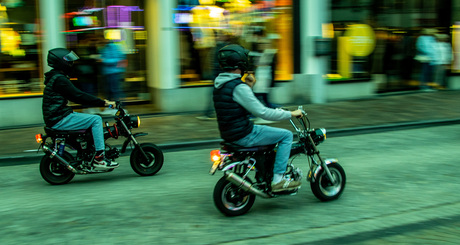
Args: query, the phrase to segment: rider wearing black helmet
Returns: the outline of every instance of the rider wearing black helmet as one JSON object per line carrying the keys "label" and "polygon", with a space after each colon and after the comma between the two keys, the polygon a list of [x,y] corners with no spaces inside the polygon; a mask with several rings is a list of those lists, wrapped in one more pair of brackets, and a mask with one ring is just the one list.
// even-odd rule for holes
{"label": "rider wearing black helmet", "polygon": [[296,188],[301,185],[299,181],[291,181],[284,178],[293,138],[292,132],[288,130],[261,125],[254,125],[249,118],[251,114],[266,120],[276,121],[289,119],[293,116],[297,117],[302,116],[301,110],[291,111],[277,110],[264,106],[255,96],[252,90],[252,87],[256,81],[252,74],[247,75],[243,83],[242,76],[250,70],[249,51],[240,45],[232,44],[224,47],[218,51],[218,61],[224,71],[215,80],[213,97],[220,134],[225,141],[246,147],[278,144],[278,148],[275,159],[274,171],[274,175],[272,183],[272,191],[277,192]]}
{"label": "rider wearing black helmet", "polygon": [[54,69],[45,73],[45,88],[43,94],[43,101],[42,108],[44,121],[46,126],[58,130],[78,130],[91,128],[95,146],[96,154],[93,163],[94,167],[105,168],[113,168],[118,167],[118,163],[105,158],[104,153],[105,145],[104,140],[102,119],[100,116],[74,112],[70,106],[68,106],[68,101],[89,106],[100,107],[104,106],[115,105],[115,102],[100,99],[84,92],[75,87],[69,79],[68,75],[71,75],[74,61],[80,59],[74,52],[63,48],[50,49],[47,58],[48,65]]}

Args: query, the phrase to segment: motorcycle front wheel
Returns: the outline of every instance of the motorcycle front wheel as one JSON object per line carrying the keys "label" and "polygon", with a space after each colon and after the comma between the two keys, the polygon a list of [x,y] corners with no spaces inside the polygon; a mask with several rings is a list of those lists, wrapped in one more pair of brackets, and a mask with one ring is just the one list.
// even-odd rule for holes
{"label": "motorcycle front wheel", "polygon": [[328,177],[326,171],[323,169],[320,170],[317,177],[315,181],[311,181],[310,186],[311,184],[311,189],[313,193],[319,200],[324,201],[329,201],[334,200],[340,197],[344,190],[346,182],[346,177],[345,172],[341,166],[337,163],[332,163],[327,166],[335,180],[335,183],[333,184]]}
{"label": "motorcycle front wheel", "polygon": [[161,168],[163,166],[164,158],[163,152],[154,144],[148,143],[144,143],[139,146],[141,147],[148,159],[146,159],[139,148],[135,148],[132,152],[130,156],[130,163],[133,170],[138,174],[142,176],[151,176],[157,173]]}
{"label": "motorcycle front wheel", "polygon": [[[41,159],[39,170],[40,168],[40,173],[43,179],[49,183],[53,185],[60,185],[65,184],[71,181],[75,175],[74,173],[69,170],[56,158],[50,158],[48,153]],[[72,155],[65,150],[62,156],[69,163],[74,160]]]}
{"label": "motorcycle front wheel", "polygon": [[247,192],[243,190],[237,186],[227,180],[224,175],[217,183],[214,189],[213,198],[216,206],[218,210],[227,216],[237,216],[242,215],[249,211],[253,205],[255,201],[255,195]]}

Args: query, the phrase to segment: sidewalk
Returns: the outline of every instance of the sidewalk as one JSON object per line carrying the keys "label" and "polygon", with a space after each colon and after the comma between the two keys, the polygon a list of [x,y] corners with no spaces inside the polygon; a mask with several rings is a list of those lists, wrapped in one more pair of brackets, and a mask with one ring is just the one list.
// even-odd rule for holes
{"label": "sidewalk", "polygon": [[[311,122],[313,128],[324,127],[330,132],[361,127],[370,127],[390,125],[394,126],[406,123],[422,123],[444,121],[451,123],[460,123],[460,90],[450,91],[446,90],[433,92],[413,92],[401,94],[380,95],[370,99],[332,102],[324,104],[307,104],[303,106]],[[145,132],[149,135],[138,138],[139,142],[150,142],[158,145],[164,149],[178,144],[186,144],[195,145],[201,143],[215,142],[216,147],[220,141],[216,120],[204,121],[196,119],[199,113],[168,114],[155,114],[152,109],[145,105],[135,105],[126,107],[131,115],[141,115],[141,125],[139,129],[134,129],[133,132]],[[39,147],[35,140],[35,134],[44,133],[42,125],[36,125],[30,127],[15,129],[8,129],[0,130],[0,139],[2,143],[0,150],[0,160],[12,161],[16,158],[38,156],[35,150]],[[289,120],[270,124],[272,126],[286,128],[292,130]],[[108,143],[115,146],[123,144],[123,139],[116,140],[110,139]],[[114,120],[109,117],[103,119],[111,124]],[[296,105],[288,108],[295,109]]]}

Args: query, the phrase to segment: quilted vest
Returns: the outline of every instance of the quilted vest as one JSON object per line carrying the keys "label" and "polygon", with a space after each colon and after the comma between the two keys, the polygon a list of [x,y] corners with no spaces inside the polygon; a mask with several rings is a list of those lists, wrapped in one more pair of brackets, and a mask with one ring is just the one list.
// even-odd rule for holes
{"label": "quilted vest", "polygon": [[253,127],[253,122],[249,120],[250,113],[243,107],[233,100],[233,94],[234,88],[238,85],[242,83],[241,79],[237,78],[224,84],[220,89],[214,88],[213,95],[214,107],[215,107],[219,130],[220,132],[221,138],[228,142],[232,142],[240,139],[246,136],[252,131]]}

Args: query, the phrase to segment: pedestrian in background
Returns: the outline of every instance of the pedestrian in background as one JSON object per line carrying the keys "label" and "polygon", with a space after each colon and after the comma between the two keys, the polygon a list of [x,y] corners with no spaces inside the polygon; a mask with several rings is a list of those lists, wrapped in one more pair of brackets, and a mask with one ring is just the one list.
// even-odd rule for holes
{"label": "pedestrian in background", "polygon": [[[216,34],[217,38],[216,36],[217,41],[216,45],[213,50],[212,70],[213,82],[214,83],[215,78],[223,71],[219,64],[217,57],[218,51],[222,48],[230,44],[234,41],[231,33],[227,31],[222,31],[217,33]],[[203,115],[202,116],[198,116],[197,119],[202,120],[214,120],[216,119],[214,107],[213,103],[212,98],[213,89],[211,89],[211,95],[209,98],[209,103],[207,103],[206,108]]]}
{"label": "pedestrian in background", "polygon": [[435,50],[436,58],[434,65],[434,82],[439,85],[441,89],[447,88],[448,84],[447,83],[447,72],[453,60],[452,48],[449,42],[449,36],[446,34],[437,34],[435,36],[437,41]]}
{"label": "pedestrian in background", "polygon": [[[121,46],[111,40],[105,40],[105,44],[101,51],[102,72],[104,79],[104,89],[106,96],[109,100],[114,101],[120,100],[124,98],[124,93],[122,88],[125,76],[126,69],[128,64],[126,55]],[[116,109],[106,109],[100,114],[108,115],[112,115],[116,113]]]}
{"label": "pedestrian in background", "polygon": [[[98,97],[98,62],[99,56],[97,50],[97,44],[92,35],[86,35],[88,36],[83,36],[76,50],[80,57],[80,58],[75,64],[75,71],[78,81],[79,82],[75,85],[83,91],[94,96]],[[83,108],[84,113],[92,114],[96,114],[100,113],[99,108],[95,107]]]}
{"label": "pedestrian in background", "polygon": [[[259,100],[266,106],[270,108],[275,108],[276,106],[269,102],[269,94],[271,89],[274,85],[274,76],[275,62],[277,51],[277,49],[272,48],[270,40],[264,39],[260,40],[258,52],[256,53],[255,62],[255,77],[257,82],[254,84],[253,89],[254,93]],[[256,118],[254,122],[258,124],[271,123],[274,121],[268,121],[261,118]]]}
{"label": "pedestrian in background", "polygon": [[426,91],[433,91],[429,85],[433,80],[433,71],[434,63],[436,59],[435,48],[436,50],[436,40],[434,36],[436,33],[436,29],[428,28],[423,29],[422,33],[417,39],[416,44],[417,54],[414,58],[421,64],[420,89]]}

